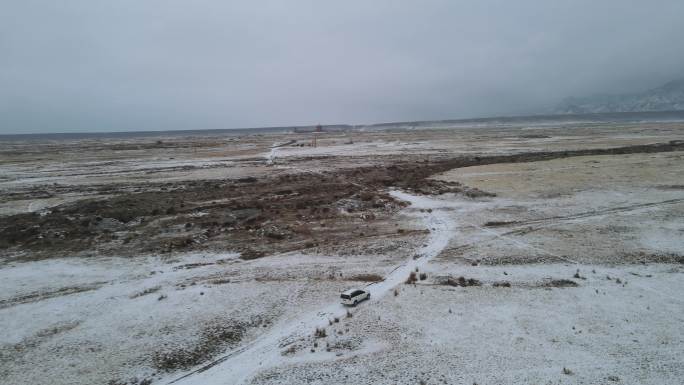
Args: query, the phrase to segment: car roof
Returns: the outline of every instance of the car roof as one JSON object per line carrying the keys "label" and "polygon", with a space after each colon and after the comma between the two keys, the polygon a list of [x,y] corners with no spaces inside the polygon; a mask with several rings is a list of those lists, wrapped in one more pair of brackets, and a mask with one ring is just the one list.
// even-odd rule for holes
{"label": "car roof", "polygon": [[352,289],[350,289],[342,293],[343,294],[351,295],[354,292],[359,290],[364,291],[366,290],[355,288]]}

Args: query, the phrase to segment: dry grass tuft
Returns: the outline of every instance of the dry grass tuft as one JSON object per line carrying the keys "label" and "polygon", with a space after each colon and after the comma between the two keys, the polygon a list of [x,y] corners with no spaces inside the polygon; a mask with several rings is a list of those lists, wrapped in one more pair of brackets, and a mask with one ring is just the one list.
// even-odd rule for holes
{"label": "dry grass tuft", "polygon": [[449,277],[444,281],[440,284],[451,286],[461,287],[478,286],[482,286],[479,280],[472,278],[466,278],[461,276],[456,279]]}
{"label": "dry grass tuft", "polygon": [[130,295],[129,298],[133,299],[153,293],[154,293],[161,289],[161,286],[157,286],[149,288],[148,288],[140,292]]}
{"label": "dry grass tuft", "polygon": [[575,287],[579,286],[577,283],[571,280],[565,279],[556,279],[545,283],[540,286],[547,287]]}
{"label": "dry grass tuft", "polygon": [[377,274],[359,274],[357,275],[351,276],[346,279],[352,281],[374,282],[378,282],[383,280],[384,278],[381,276]]}

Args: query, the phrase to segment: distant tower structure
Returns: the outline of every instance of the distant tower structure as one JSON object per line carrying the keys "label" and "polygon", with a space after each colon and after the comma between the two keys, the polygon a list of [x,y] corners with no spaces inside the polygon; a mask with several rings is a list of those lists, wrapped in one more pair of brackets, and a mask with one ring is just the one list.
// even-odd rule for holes
{"label": "distant tower structure", "polygon": [[323,131],[322,125],[321,124],[317,124],[313,132],[313,136],[311,144],[312,147],[317,147],[317,139],[318,133],[322,133]]}

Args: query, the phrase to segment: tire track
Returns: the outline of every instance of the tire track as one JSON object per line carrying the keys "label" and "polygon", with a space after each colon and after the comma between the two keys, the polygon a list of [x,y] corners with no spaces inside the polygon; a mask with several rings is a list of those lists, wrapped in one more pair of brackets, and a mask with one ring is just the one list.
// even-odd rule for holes
{"label": "tire track", "polygon": [[552,221],[562,221],[587,218],[605,215],[631,211],[647,208],[682,203],[684,202],[684,198],[679,199],[674,199],[657,202],[651,202],[610,208],[599,210],[594,210],[586,212],[563,216],[556,216],[520,221],[494,222],[485,223],[485,227],[497,227],[520,226],[542,223]]}
{"label": "tire track", "polygon": [[[233,350],[213,361],[167,382],[169,384],[203,385],[236,384],[245,383],[261,371],[288,363],[288,358],[281,355],[281,349],[288,344],[287,341],[305,336],[317,328],[327,326],[331,318],[344,316],[347,308],[336,302],[314,311],[310,312],[299,318],[283,320],[269,331],[251,342]],[[444,201],[392,190],[393,197],[412,203],[410,207],[412,213],[417,213],[419,209],[431,208],[431,212],[420,213],[421,219],[430,232],[428,240],[417,252],[419,258],[411,258],[397,267],[382,281],[366,287],[371,293],[370,303],[376,302],[395,287],[403,282],[411,272],[427,263],[445,249],[454,235],[453,231],[455,227],[448,210],[443,210]]]}

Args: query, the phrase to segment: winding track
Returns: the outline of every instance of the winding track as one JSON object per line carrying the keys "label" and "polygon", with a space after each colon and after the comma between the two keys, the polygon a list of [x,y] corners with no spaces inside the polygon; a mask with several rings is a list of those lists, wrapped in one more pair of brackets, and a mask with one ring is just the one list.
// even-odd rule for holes
{"label": "winding track", "polygon": [[[169,384],[199,385],[228,384],[244,384],[261,371],[286,363],[288,359],[280,354],[286,342],[307,335],[316,328],[328,326],[328,319],[345,316],[347,309],[336,301],[318,310],[299,317],[283,320],[266,333],[251,342],[231,351],[210,363],[169,381]],[[427,243],[417,251],[418,258],[412,258],[395,268],[383,281],[366,286],[371,294],[371,303],[376,301],[395,287],[405,281],[410,272],[424,265],[446,248],[449,242],[454,236],[455,222],[445,209],[445,202],[437,199],[413,195],[398,191],[391,191],[392,196],[411,203],[409,214],[419,216],[423,223],[431,231]],[[422,213],[417,209],[433,209]],[[454,211],[454,205],[449,205],[450,211]]]}

